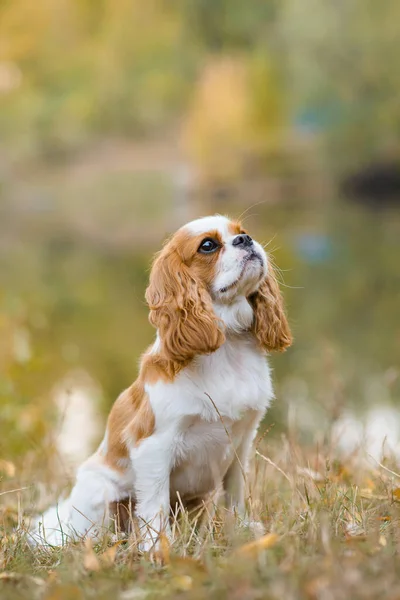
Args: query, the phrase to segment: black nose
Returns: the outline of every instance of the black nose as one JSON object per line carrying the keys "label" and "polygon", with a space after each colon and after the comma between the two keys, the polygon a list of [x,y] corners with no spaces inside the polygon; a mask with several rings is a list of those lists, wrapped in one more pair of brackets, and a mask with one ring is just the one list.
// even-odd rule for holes
{"label": "black nose", "polygon": [[234,246],[238,246],[247,247],[252,245],[253,244],[253,240],[252,239],[249,235],[245,234],[241,234],[236,236],[232,242]]}

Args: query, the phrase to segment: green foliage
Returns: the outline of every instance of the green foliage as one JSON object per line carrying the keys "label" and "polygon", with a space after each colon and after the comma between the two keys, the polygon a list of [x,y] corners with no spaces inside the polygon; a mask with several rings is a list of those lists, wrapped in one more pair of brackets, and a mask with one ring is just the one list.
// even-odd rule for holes
{"label": "green foliage", "polygon": [[179,5],[187,37],[206,50],[210,50],[213,52],[250,51],[265,40],[265,36],[273,25],[279,13],[279,3],[275,0],[266,1],[252,0],[245,2],[238,0],[180,0]]}
{"label": "green foliage", "polygon": [[94,132],[129,134],[158,127],[181,106],[189,87],[186,79],[189,55],[181,50],[181,24],[178,16],[161,1],[149,5],[138,2],[115,1],[91,2],[84,0],[49,3],[45,0],[40,0],[29,6],[22,0],[1,6],[1,29],[5,75],[10,65],[18,68],[19,78],[3,95],[0,125],[3,140],[14,142],[22,152],[53,155],[83,144]]}
{"label": "green foliage", "polygon": [[332,164],[340,166],[395,150],[400,127],[399,95],[400,79],[393,58],[400,50],[396,25],[400,16],[398,4],[392,0],[381,5],[373,1],[353,0],[345,5],[314,0],[278,2],[267,0],[243,2],[239,0],[192,0],[166,3],[161,0],[145,3],[138,0],[73,0],[49,2],[42,0],[27,4],[24,0],[14,0],[0,5],[0,35],[2,40],[0,60],[0,131],[2,143],[19,156],[43,155],[53,159],[87,144],[98,135],[133,135],[153,133],[174,123],[190,106],[193,87],[210,57],[216,55],[240,58],[245,63],[269,61],[269,72],[251,91],[261,128],[270,109],[269,92],[271,68],[278,75],[279,102],[286,106],[285,120],[275,123],[284,131],[302,111],[311,112],[319,125],[319,132],[328,143]]}
{"label": "green foliage", "polygon": [[290,85],[290,101],[296,110],[304,108],[312,109],[326,137],[331,167],[343,170],[368,160],[387,154],[399,160],[398,140],[400,132],[400,74],[392,58],[400,53],[400,41],[396,25],[400,18],[400,5],[394,1],[380,3],[373,0],[351,0],[345,4],[314,0],[306,0],[300,3],[290,0],[284,3],[280,22],[282,37],[285,41],[288,60],[286,64]]}

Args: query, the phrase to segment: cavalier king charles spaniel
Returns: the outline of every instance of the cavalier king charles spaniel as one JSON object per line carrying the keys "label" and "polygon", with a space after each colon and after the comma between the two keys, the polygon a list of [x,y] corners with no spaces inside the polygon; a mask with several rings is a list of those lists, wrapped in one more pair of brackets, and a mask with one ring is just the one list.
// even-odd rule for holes
{"label": "cavalier king charles spaniel", "polygon": [[155,258],[146,294],[150,322],[157,330],[156,339],[142,357],[138,379],[118,397],[110,412],[104,437],[98,449],[78,470],[75,484],[69,497],[37,518],[30,533],[33,543],[57,545],[87,536],[96,538],[109,523],[116,504],[129,498],[141,533],[141,549],[146,552],[155,546],[161,531],[170,536],[169,514],[177,504],[187,506],[200,505],[219,490],[225,492],[226,505],[243,517],[246,513],[244,476],[256,431],[273,397],[271,377],[266,355],[273,350],[281,351],[290,346],[292,339],[274,270],[263,248],[238,223],[222,216],[211,216],[192,221],[178,230]]}

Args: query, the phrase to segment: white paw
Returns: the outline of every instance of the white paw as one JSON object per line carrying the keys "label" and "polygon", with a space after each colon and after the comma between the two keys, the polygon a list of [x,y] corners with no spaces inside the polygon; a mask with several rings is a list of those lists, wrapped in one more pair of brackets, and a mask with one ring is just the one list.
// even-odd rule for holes
{"label": "white paw", "polygon": [[169,527],[164,527],[161,533],[151,527],[148,526],[141,529],[141,539],[138,544],[138,548],[140,552],[145,553],[163,553],[169,546],[171,542],[172,538],[172,533]]}
{"label": "white paw", "polygon": [[71,517],[72,512],[68,501],[61,501],[58,505],[50,507],[41,515],[36,517],[32,522],[28,532],[28,542],[33,546],[63,546],[72,541],[80,540],[87,531],[82,529],[82,536],[73,528]]}
{"label": "white paw", "polygon": [[138,549],[141,554],[147,554],[154,551],[158,551],[160,546],[159,541],[157,540],[149,539],[145,539],[141,538],[143,539],[138,543]]}
{"label": "white paw", "polygon": [[71,537],[65,524],[59,523],[54,523],[46,525],[42,517],[38,517],[34,522],[32,527],[28,532],[27,542],[32,546],[63,546],[70,541]]}

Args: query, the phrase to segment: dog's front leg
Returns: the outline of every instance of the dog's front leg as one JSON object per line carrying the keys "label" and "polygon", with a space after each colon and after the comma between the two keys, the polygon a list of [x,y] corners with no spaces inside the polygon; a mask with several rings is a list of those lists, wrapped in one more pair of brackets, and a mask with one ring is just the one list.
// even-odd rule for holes
{"label": "dog's front leg", "polygon": [[154,434],[140,442],[140,445],[131,451],[131,459],[134,471],[135,479],[134,485],[137,504],[136,511],[142,538],[139,546],[142,551],[149,551],[157,544],[161,533],[165,533],[168,537],[170,534],[168,521],[170,508],[170,475],[174,458],[174,441],[175,431],[166,431]]}
{"label": "dog's front leg", "polygon": [[256,435],[259,424],[263,416],[263,411],[254,411],[249,412],[247,419],[246,428],[241,441],[239,445],[236,449],[234,458],[223,480],[227,508],[237,513],[243,524],[247,525],[258,534],[263,531],[263,526],[258,522],[253,520],[253,515],[246,510],[246,504],[245,500],[246,490],[247,473],[254,439]]}

